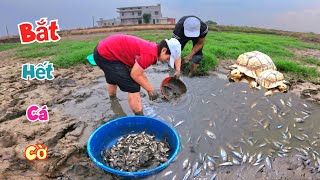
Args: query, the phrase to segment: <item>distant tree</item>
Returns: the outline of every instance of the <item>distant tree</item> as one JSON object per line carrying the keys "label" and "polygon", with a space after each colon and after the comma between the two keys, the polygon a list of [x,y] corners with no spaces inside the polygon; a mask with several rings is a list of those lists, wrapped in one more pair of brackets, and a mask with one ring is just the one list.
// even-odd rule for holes
{"label": "distant tree", "polygon": [[145,23],[148,24],[150,23],[151,15],[152,14],[146,13],[144,15],[143,13],[143,18]]}
{"label": "distant tree", "polygon": [[209,25],[209,24],[216,25],[217,25],[217,23],[213,21],[209,20],[205,22],[205,23]]}

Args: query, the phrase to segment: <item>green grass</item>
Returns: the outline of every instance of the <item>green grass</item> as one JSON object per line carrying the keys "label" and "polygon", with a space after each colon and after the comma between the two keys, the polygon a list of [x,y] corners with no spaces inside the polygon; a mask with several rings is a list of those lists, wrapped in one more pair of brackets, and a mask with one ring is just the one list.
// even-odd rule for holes
{"label": "green grass", "polygon": [[304,66],[296,62],[289,60],[285,58],[274,58],[273,60],[279,71],[284,72],[295,74],[297,76],[301,78],[308,79],[319,77],[319,73],[316,68]]}
{"label": "green grass", "polygon": [[[243,33],[249,29],[237,29],[236,27],[229,31],[231,32],[210,31],[206,38],[206,42],[203,49],[204,57],[199,67],[198,72],[200,74],[204,74],[208,71],[213,69],[219,64],[219,60],[236,60],[241,53],[257,50],[269,55],[273,59],[279,70],[299,77],[308,78],[318,77],[319,75],[316,68],[304,66],[305,63],[314,64],[319,66],[319,61],[315,61],[315,59],[298,57],[288,49],[290,48],[303,49],[315,49],[320,50],[320,45],[315,45],[308,43],[301,42],[298,37],[290,36],[290,37],[277,34],[272,30],[269,31],[260,29],[256,29],[256,33]],[[2,51],[13,48],[17,49],[16,57],[27,58],[50,57],[49,61],[54,63],[54,66],[66,68],[82,63],[86,63],[86,56],[92,53],[94,48],[101,39],[105,38],[101,36],[97,36],[91,40],[84,41],[64,40],[54,43],[35,43],[26,45],[14,44],[8,44],[0,45],[0,51]],[[172,31],[168,30],[156,31],[140,31],[135,33],[136,36],[155,42],[159,42],[164,39],[172,37]],[[186,56],[192,49],[192,44],[190,41],[185,47],[182,53],[182,57]],[[243,32],[232,32],[237,30]],[[296,61],[291,61],[293,59]]]}
{"label": "green grass", "polygon": [[11,49],[14,49],[21,46],[20,44],[16,43],[10,44],[12,43],[8,44],[0,44],[0,52],[3,51]]}
{"label": "green grass", "polygon": [[301,59],[303,62],[307,62],[306,63],[315,65],[320,66],[320,59],[317,59],[309,57],[306,57]]}

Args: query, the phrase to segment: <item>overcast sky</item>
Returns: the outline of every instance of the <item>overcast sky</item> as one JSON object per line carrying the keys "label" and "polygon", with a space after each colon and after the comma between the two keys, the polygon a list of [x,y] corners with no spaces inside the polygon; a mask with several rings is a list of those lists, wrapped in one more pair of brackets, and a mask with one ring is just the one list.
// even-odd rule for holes
{"label": "overcast sky", "polygon": [[179,19],[185,15],[195,15],[205,21],[210,19],[219,23],[217,24],[228,25],[252,26],[294,31],[313,32],[320,33],[320,0],[196,0],[104,0],[54,0],[50,1],[36,0],[29,0],[25,1],[17,0],[1,0],[0,5],[0,36],[6,36],[6,24],[10,35],[18,34],[17,24],[27,21],[33,23],[43,17],[47,17],[51,20],[57,18],[61,29],[68,29],[86,27],[92,27],[92,17],[94,16],[96,20],[101,17],[105,19],[113,18],[119,16],[115,8],[122,7],[144,5],[154,5],[161,3],[163,16],[168,17],[173,17]]}

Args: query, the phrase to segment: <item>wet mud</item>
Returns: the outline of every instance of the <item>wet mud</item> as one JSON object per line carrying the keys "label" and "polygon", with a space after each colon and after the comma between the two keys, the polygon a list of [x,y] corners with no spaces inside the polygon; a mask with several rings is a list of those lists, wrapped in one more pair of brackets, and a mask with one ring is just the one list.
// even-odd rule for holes
{"label": "wet mud", "polygon": [[[313,151],[320,152],[318,145],[320,125],[318,121],[320,117],[320,106],[315,103],[300,98],[301,93],[315,95],[314,91],[293,90],[286,94],[276,94],[271,97],[263,97],[264,91],[250,90],[245,83],[229,83],[223,70],[219,70],[206,77],[180,78],[187,86],[188,91],[179,98],[171,101],[159,100],[155,102],[149,101],[145,91],[141,91],[144,111],[146,115],[158,118],[175,127],[181,138],[181,150],[176,160],[167,168],[158,174],[146,179],[182,179],[189,170],[191,171],[189,179],[209,179],[216,174],[217,179],[319,179],[319,173],[315,172],[316,161],[312,156]],[[110,120],[115,118],[133,114],[128,105],[126,93],[118,91],[117,98],[112,100],[107,96],[102,70],[88,65],[80,65],[67,69],[55,68],[55,79],[51,81],[23,81],[20,77],[22,63],[39,63],[48,59],[16,59],[12,57],[13,51],[0,52],[3,62],[0,66],[1,87],[0,92],[1,105],[0,116],[0,179],[120,179],[97,168],[89,158],[86,151],[86,143],[93,131],[101,125]],[[266,164],[265,159],[257,165],[246,162],[242,165],[218,166],[224,162],[220,156],[221,148],[225,150],[230,162],[234,157],[232,151],[240,152],[241,148],[244,154],[255,155],[252,161],[257,161],[257,154],[261,153],[262,158],[270,157],[272,164],[272,168],[265,167],[258,169],[262,164]],[[39,143],[49,146],[49,158],[44,161],[26,161],[23,152],[28,145]],[[26,108],[34,104],[48,106],[50,119],[48,122],[29,122],[25,115]],[[167,66],[155,66],[147,70],[148,78],[152,84],[159,92],[161,81],[168,76]],[[309,164],[296,155],[301,155],[301,148],[305,149],[311,155]],[[215,162],[213,170],[208,167],[209,156],[214,158]],[[191,166],[183,169],[183,163],[187,159]],[[290,151],[282,154],[282,150],[290,147]],[[279,143],[283,144],[280,148],[275,145]],[[305,121],[297,123],[297,118]],[[198,168],[191,169],[196,163]]]}

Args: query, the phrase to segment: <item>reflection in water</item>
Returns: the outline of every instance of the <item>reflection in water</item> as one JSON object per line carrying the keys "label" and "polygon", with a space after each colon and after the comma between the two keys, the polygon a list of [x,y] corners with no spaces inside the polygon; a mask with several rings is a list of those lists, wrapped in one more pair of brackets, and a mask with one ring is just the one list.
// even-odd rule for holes
{"label": "reflection in water", "polygon": [[127,116],[127,115],[124,111],[122,107],[119,102],[119,99],[115,97],[116,98],[110,98],[111,108],[114,113],[115,113],[115,117],[120,117]]}

